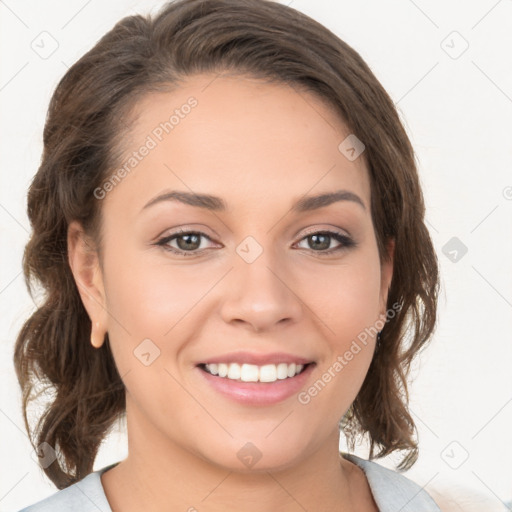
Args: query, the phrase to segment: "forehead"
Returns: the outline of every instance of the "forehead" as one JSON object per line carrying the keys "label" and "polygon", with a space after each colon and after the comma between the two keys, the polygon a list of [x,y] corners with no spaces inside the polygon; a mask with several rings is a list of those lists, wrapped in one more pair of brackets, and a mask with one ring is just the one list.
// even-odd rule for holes
{"label": "forehead", "polygon": [[255,78],[239,76],[195,75],[171,92],[156,92],[148,94],[135,105],[131,113],[133,121],[125,139],[126,147],[123,163],[143,146],[150,147],[131,169],[121,184],[110,194],[110,199],[121,195],[123,202],[142,206],[152,194],[171,188],[225,196],[228,202],[250,197],[263,202],[273,200],[278,201],[336,189],[348,189],[361,196],[369,208],[370,188],[368,174],[363,156],[352,161],[340,150],[340,146],[350,133],[335,109],[326,101],[309,92],[283,84],[265,82]]}

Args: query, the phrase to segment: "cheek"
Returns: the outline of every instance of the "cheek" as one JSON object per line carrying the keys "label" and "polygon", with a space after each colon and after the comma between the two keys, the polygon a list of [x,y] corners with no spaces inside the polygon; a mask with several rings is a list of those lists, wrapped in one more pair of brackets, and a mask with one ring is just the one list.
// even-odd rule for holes
{"label": "cheek", "polygon": [[[108,299],[107,306],[110,318],[108,331],[113,353],[119,373],[123,375],[129,372],[132,380],[137,376],[137,381],[142,388],[159,389],[158,378],[167,380],[170,378],[165,369],[172,371],[192,335],[197,331],[199,322],[197,318],[202,310],[206,294],[215,284],[224,271],[212,269],[211,266],[185,264],[167,263],[163,256],[155,263],[155,250],[137,251],[119,244],[110,250],[109,259],[105,261],[106,289]],[[144,365],[149,362],[148,368]]]}
{"label": "cheek", "polygon": [[[344,412],[355,398],[365,378],[373,356],[376,333],[379,329],[380,265],[376,246],[371,246],[366,249],[355,252],[349,257],[335,270],[331,268],[323,270],[324,277],[317,275],[317,281],[325,284],[321,287],[311,288],[312,277],[307,278],[308,282],[303,281],[305,287],[318,290],[315,294],[309,294],[312,309],[320,320],[316,323],[322,331],[327,342],[328,349],[318,368],[318,385],[306,393],[314,395],[322,390],[323,398],[326,402],[336,404],[333,412],[334,416]],[[324,393],[324,387],[329,389]]]}
{"label": "cheek", "polygon": [[354,265],[340,269],[336,280],[331,277],[328,287],[324,288],[324,295],[318,298],[314,307],[322,321],[322,329],[326,342],[324,355],[318,365],[316,377],[309,388],[303,390],[299,397],[299,403],[323,408],[327,424],[333,424],[344,414],[357,396],[366,376],[373,356],[377,322],[379,313],[380,273],[365,265]]}
{"label": "cheek", "polygon": [[133,255],[120,260],[113,257],[107,270],[108,275],[109,311],[131,332],[136,332],[145,336],[154,335],[161,338],[168,331],[199,302],[218,277],[216,273],[199,265],[182,265],[174,263],[166,263],[164,256],[155,264],[154,252],[159,249],[151,249],[137,254],[133,250]]}
{"label": "cheek", "polygon": [[379,317],[380,301],[380,268],[377,252],[370,249],[356,252],[345,260],[343,264],[336,267],[325,267],[313,277],[306,274],[301,278],[302,286],[301,296],[308,297],[307,303],[324,325],[323,330],[331,341],[338,346],[340,350],[348,343],[366,329],[374,326]]}

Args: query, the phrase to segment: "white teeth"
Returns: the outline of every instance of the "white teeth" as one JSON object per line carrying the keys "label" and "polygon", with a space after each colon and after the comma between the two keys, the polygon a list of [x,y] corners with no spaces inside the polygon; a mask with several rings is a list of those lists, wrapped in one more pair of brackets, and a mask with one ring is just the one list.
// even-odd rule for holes
{"label": "white teeth", "polygon": [[277,379],[277,370],[276,365],[272,364],[268,364],[268,365],[261,366],[259,369],[259,381],[262,382],[275,382]]}
{"label": "white teeth", "polygon": [[280,379],[284,379],[288,377],[288,365],[285,363],[281,363],[277,365],[277,378]]}
{"label": "white teeth", "polygon": [[223,363],[213,364],[205,364],[205,370],[213,375],[234,380],[240,380],[244,382],[273,382],[293,377],[303,371],[304,365],[292,363],[290,364],[282,363],[276,364],[270,364],[259,366],[251,364]]}
{"label": "white teeth", "polygon": [[221,377],[226,377],[228,373],[228,366],[229,365],[220,363],[219,365],[218,363],[218,375]]}
{"label": "white teeth", "polygon": [[288,377],[292,377],[295,375],[296,369],[296,365],[297,364],[293,363],[289,365],[288,366]]}
{"label": "white teeth", "polygon": [[229,379],[236,380],[240,379],[241,374],[241,370],[240,365],[236,363],[231,363],[228,368],[228,372],[227,376]]}
{"label": "white teeth", "polygon": [[243,364],[241,368],[241,374],[240,379],[245,382],[257,382],[259,378],[259,370],[258,366],[250,364]]}

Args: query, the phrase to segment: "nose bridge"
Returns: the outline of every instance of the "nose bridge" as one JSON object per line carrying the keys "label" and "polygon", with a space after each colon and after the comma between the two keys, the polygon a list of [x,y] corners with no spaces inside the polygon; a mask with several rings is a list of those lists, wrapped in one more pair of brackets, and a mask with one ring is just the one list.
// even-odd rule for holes
{"label": "nose bridge", "polygon": [[247,237],[236,248],[236,256],[227,294],[223,306],[223,317],[226,322],[243,322],[251,326],[258,331],[270,329],[276,324],[285,320],[289,322],[298,320],[302,310],[300,301],[293,291],[293,287],[288,273],[285,269],[285,258],[280,258],[270,249],[264,248],[252,237]]}

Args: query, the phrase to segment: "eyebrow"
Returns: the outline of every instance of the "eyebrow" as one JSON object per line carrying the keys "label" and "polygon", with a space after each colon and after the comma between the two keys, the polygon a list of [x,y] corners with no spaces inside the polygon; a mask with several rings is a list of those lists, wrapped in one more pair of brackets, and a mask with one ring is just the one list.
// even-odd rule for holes
{"label": "eyebrow", "polygon": [[[160,202],[173,201],[177,201],[192,206],[206,209],[212,211],[222,212],[227,210],[227,204],[222,198],[206,194],[192,193],[181,191],[168,191],[153,198],[141,209],[144,210]],[[345,201],[349,201],[358,204],[366,211],[366,206],[360,197],[354,193],[346,190],[338,190],[338,191],[311,196],[305,196],[295,202],[292,206],[291,211],[297,213],[307,212],[325,207],[336,202]]]}

